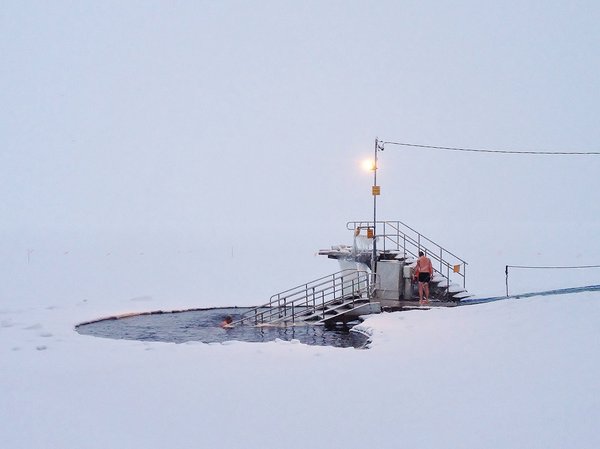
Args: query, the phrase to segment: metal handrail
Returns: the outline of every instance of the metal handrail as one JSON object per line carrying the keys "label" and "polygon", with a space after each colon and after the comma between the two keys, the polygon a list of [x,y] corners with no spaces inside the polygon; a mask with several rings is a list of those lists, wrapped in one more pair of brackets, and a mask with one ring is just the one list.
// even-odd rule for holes
{"label": "metal handrail", "polygon": [[[414,257],[418,257],[418,251],[423,250],[433,259],[439,264],[439,269],[433,269],[448,281],[448,289],[450,283],[451,269],[452,274],[462,278],[463,289],[466,287],[466,261],[417,231],[408,225],[400,221],[378,221],[374,223],[373,221],[350,221],[346,223],[347,230],[354,230],[358,228],[373,228],[376,239],[378,237],[382,239],[382,250],[386,252],[386,242],[390,242],[396,246],[396,250],[402,250],[405,256],[408,254]],[[462,272],[454,272],[454,265],[464,266]],[[447,259],[455,259],[451,262],[460,262],[458,263],[452,263]],[[382,232],[378,232],[378,228],[381,228]],[[411,250],[413,246],[415,250]]]}
{"label": "metal handrail", "polygon": [[255,325],[264,324],[272,324],[284,321],[290,321],[295,322],[298,317],[317,313],[318,310],[324,312],[326,307],[341,300],[359,297],[366,293],[370,296],[371,290],[370,273],[352,269],[348,269],[326,276],[322,277],[272,295],[269,302],[255,307],[244,313],[240,319],[230,324],[234,325],[251,323]]}
{"label": "metal handrail", "polygon": [[466,261],[465,261],[451,252],[444,248],[440,245],[422,234],[417,231],[408,225],[400,221],[385,221],[383,222],[379,222],[394,228],[399,232],[401,232],[398,226],[394,227],[391,223],[396,223],[403,226],[418,235],[422,239],[424,239],[432,244],[445,251],[449,255],[457,259],[466,264]]}

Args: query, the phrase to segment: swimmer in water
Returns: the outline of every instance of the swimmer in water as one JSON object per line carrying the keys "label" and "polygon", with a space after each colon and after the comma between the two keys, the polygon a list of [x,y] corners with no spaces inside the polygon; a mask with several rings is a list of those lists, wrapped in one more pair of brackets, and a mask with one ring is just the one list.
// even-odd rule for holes
{"label": "swimmer in water", "polygon": [[230,324],[234,321],[230,315],[227,315],[221,323],[220,326],[223,328],[229,328],[234,327]]}

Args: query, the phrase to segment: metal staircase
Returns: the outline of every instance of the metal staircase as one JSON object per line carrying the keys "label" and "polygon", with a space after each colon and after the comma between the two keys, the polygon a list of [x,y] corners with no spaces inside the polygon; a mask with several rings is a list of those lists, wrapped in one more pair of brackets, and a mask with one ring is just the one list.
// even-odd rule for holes
{"label": "metal staircase", "polygon": [[411,227],[400,221],[377,221],[374,225],[373,221],[351,221],[346,224],[347,230],[370,229],[377,239],[377,251],[380,261],[389,258],[401,258],[407,261],[418,258],[419,251],[423,251],[432,261],[434,269],[434,283],[441,291],[445,291],[446,298],[458,299],[466,294],[466,270],[467,262],[432,240],[426,237]]}
{"label": "metal staircase", "polygon": [[255,325],[321,324],[339,320],[345,321],[348,317],[353,316],[361,310],[365,310],[371,306],[369,302],[372,290],[371,274],[365,271],[349,270],[344,270],[273,295],[267,303],[251,309],[243,314],[241,318],[230,324],[235,325]]}
{"label": "metal staircase", "polygon": [[[380,312],[382,307],[378,295],[382,276],[378,273],[354,268],[343,270],[273,295],[267,303],[253,308],[246,312],[231,325],[274,326],[281,326],[301,324],[326,324],[351,321],[361,315]],[[432,261],[434,268],[434,274],[431,285],[433,295],[443,301],[457,301],[470,295],[465,291],[467,262],[400,221],[351,221],[346,224],[348,230],[356,231],[353,247],[342,246],[320,251],[319,254],[338,259],[365,263],[368,267],[371,257],[367,248],[358,249],[357,238],[363,228],[371,231],[367,233],[372,242],[373,233],[377,240],[376,252],[378,261],[400,260],[405,265],[411,265],[418,257],[419,251],[424,251]],[[403,298],[410,300],[415,296],[411,294]]]}

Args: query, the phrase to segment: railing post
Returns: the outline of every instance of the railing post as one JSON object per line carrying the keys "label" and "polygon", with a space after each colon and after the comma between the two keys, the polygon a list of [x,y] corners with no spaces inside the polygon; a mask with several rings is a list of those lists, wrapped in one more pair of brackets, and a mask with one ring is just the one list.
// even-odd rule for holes
{"label": "railing post", "polygon": [[[376,273],[366,272],[359,270],[344,270],[340,272],[320,278],[310,283],[302,284],[295,288],[272,295],[268,302],[263,305],[253,308],[244,314],[236,324],[251,324],[258,325],[272,322],[277,319],[282,319],[286,322],[296,323],[296,315],[300,316],[313,314],[319,314],[317,305],[318,293],[321,297],[321,305],[323,318],[325,318],[326,304],[338,300],[350,297],[352,306],[356,306],[358,298],[367,298],[370,302],[376,294]],[[366,291],[366,296],[362,296]]]}
{"label": "railing post", "polygon": [[[280,319],[281,317],[281,298],[280,294],[276,295],[278,296],[277,300],[278,306],[278,310],[277,312],[279,316]],[[271,314],[272,312],[272,307],[270,312]]]}
{"label": "railing post", "polygon": [[450,266],[451,265],[447,264],[447,279],[446,296],[446,300],[449,300],[450,296],[449,292],[450,280],[449,276]]}

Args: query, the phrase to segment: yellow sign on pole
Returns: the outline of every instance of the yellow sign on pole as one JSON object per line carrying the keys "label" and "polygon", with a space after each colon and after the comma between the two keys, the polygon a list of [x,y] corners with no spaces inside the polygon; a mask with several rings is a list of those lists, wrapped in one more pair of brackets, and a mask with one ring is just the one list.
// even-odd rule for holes
{"label": "yellow sign on pole", "polygon": [[459,273],[460,271],[460,265],[454,265],[453,268],[454,273]]}
{"label": "yellow sign on pole", "polygon": [[380,195],[380,186],[372,186],[372,195],[375,196]]}

